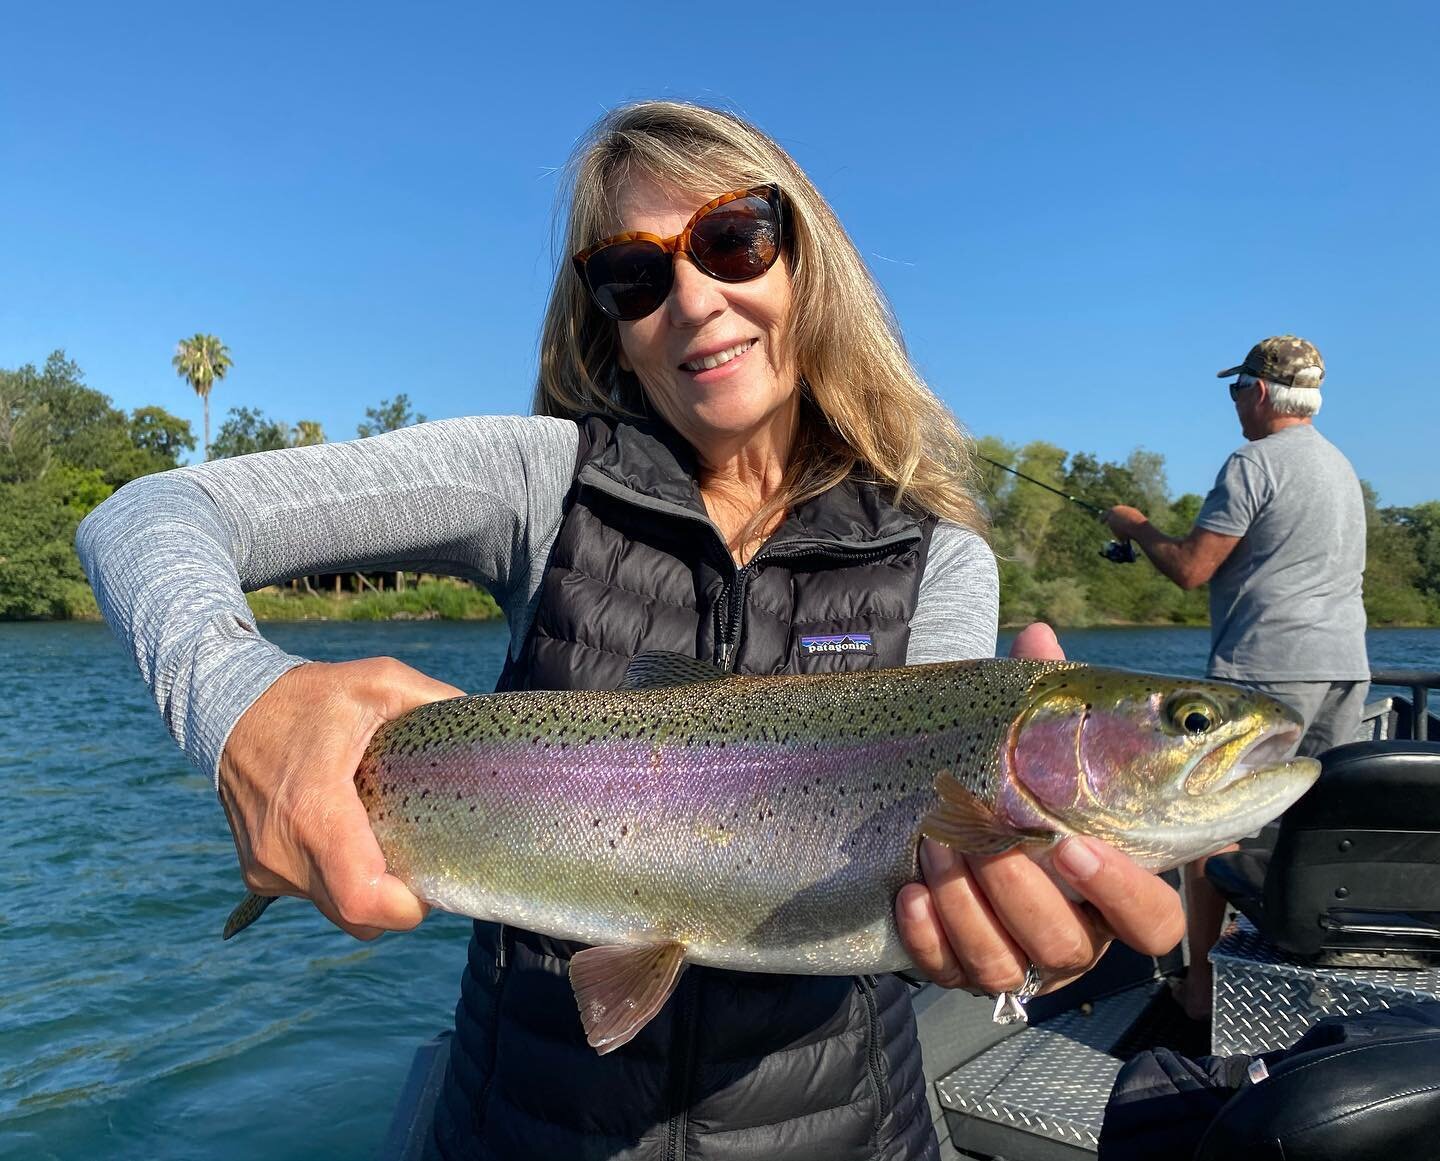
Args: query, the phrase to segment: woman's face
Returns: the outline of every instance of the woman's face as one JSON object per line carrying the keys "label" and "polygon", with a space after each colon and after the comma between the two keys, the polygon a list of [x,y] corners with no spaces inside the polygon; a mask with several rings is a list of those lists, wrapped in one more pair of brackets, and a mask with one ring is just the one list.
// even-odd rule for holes
{"label": "woman's face", "polygon": [[[774,437],[787,446],[797,410],[796,374],[787,343],[792,284],[784,257],[761,277],[741,284],[713,280],[683,255],[676,257],[673,288],[664,303],[652,314],[636,321],[618,323],[621,367],[636,374],[652,407],[706,459],[724,458]],[[683,194],[643,177],[630,182],[619,194],[620,229],[670,237],[680,232],[698,207],[723,190],[699,197]]]}

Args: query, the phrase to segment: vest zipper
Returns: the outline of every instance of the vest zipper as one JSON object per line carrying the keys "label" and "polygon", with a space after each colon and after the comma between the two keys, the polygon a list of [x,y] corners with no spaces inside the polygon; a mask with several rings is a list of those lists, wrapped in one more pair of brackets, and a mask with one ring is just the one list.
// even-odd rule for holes
{"label": "vest zipper", "polygon": [[870,1080],[875,1092],[877,1107],[873,1145],[877,1145],[891,1111],[890,1092],[883,1064],[883,1050],[881,1046],[881,1030],[876,993],[877,979],[872,975],[857,976],[857,984],[867,1008],[867,1066]]}
{"label": "vest zipper", "polygon": [[732,577],[724,583],[715,607],[717,624],[715,662],[720,669],[727,671],[732,669],[743,619],[746,589],[757,565],[778,561],[786,562],[821,557],[856,565],[891,555],[897,547],[893,540],[880,546],[851,547],[838,542],[797,543],[792,541],[770,551],[764,546],[743,566],[736,568]]}
{"label": "vest zipper", "polygon": [[746,565],[737,569],[732,577],[725,582],[716,605],[717,631],[716,638],[717,642],[716,663],[723,670],[731,670],[742,622],[746,587],[752,574],[751,568],[759,557],[758,553]]}
{"label": "vest zipper", "polygon": [[672,1062],[670,1097],[670,1112],[664,1161],[684,1161],[686,1154],[686,1136],[690,1090],[692,1082],[698,983],[693,970],[681,979],[677,995],[672,999],[679,1001],[676,1021],[673,1027],[670,1058]]}

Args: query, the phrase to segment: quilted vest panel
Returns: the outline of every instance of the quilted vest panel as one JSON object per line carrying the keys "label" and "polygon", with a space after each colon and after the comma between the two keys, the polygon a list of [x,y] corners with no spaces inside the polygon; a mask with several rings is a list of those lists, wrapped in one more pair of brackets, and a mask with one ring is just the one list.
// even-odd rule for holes
{"label": "quilted vest panel", "polygon": [[[614,1158],[636,1161],[787,1159],[908,1161],[939,1156],[928,1110],[908,985],[894,976],[852,978],[768,975],[689,967],[666,1007],[628,1045],[602,1058],[585,1044],[567,975],[571,944],[497,925],[477,922],[462,983],[450,1064],[436,1112],[432,1150],[441,1159]],[[889,505],[878,489],[849,482],[794,510],[745,568],[737,568],[704,512],[688,447],[666,431],[593,418],[584,423],[576,479],[542,583],[535,621],[520,654],[507,663],[502,688],[615,688],[635,653],[661,648],[705,658],[741,673],[817,672],[902,664],[932,524]]]}

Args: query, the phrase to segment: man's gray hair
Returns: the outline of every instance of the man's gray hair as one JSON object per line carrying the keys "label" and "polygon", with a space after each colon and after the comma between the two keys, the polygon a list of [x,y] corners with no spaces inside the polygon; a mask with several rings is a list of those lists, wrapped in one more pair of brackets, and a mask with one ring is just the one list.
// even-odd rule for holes
{"label": "man's gray hair", "polygon": [[[1318,367],[1306,367],[1296,373],[1293,385],[1288,386],[1265,380],[1269,389],[1269,404],[1276,415],[1299,417],[1312,417],[1320,410],[1322,402],[1319,384],[1324,372]],[[1242,389],[1253,387],[1260,378],[1242,373],[1238,379],[1238,386]]]}

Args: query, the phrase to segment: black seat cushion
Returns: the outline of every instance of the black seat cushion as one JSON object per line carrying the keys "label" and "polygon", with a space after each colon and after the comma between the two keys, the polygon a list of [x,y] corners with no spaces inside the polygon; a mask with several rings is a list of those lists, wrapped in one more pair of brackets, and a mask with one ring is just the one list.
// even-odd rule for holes
{"label": "black seat cushion", "polygon": [[1372,932],[1388,928],[1388,916],[1420,916],[1404,922],[1420,930],[1430,922],[1426,915],[1440,906],[1440,742],[1400,741],[1350,743],[1322,754],[1322,773],[1313,787],[1282,816],[1270,858],[1247,849],[1210,858],[1205,877],[1273,942],[1296,957],[1316,957],[1333,952],[1382,954],[1395,950],[1429,951],[1433,937],[1423,933],[1402,939]]}
{"label": "black seat cushion", "polygon": [[[1440,1156],[1440,1026],[1440,1002],[1375,1014],[1370,1022],[1374,1037],[1358,1036],[1304,1051],[1304,1039],[1293,1053],[1273,1065],[1268,1078],[1242,1089],[1226,1103],[1208,1129],[1194,1154],[1195,1161],[1396,1161]],[[1359,1017],[1358,1031],[1365,1032],[1366,1017]]]}

